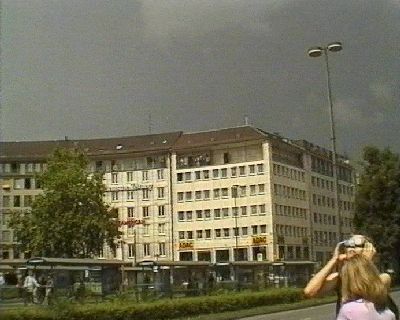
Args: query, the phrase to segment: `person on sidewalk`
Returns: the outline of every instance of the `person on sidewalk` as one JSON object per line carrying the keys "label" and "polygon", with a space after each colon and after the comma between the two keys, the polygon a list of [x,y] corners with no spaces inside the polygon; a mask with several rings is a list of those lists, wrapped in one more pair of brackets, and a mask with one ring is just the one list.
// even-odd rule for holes
{"label": "person on sidewalk", "polygon": [[30,269],[24,281],[24,285],[23,286],[25,291],[24,304],[26,305],[29,303],[35,303],[36,301],[36,297],[35,297],[37,289],[40,285],[39,284],[35,278],[32,271]]}
{"label": "person on sidewalk", "polygon": [[388,288],[382,280],[378,270],[373,263],[362,255],[358,254],[345,259],[340,271],[341,287],[341,306],[336,320],[356,320],[360,319],[377,320],[395,320],[395,315],[388,307]]}

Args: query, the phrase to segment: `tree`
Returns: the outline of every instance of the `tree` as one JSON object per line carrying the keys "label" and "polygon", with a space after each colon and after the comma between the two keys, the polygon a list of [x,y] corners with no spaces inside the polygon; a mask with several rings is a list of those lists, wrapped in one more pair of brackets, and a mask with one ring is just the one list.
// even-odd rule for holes
{"label": "tree", "polygon": [[37,196],[30,211],[26,212],[15,213],[11,219],[10,226],[14,232],[22,250],[31,252],[32,255],[41,255],[49,257],[91,257],[100,253],[105,243],[115,251],[115,240],[119,237],[117,213],[104,203],[103,198],[105,191],[105,187],[102,182],[102,175],[89,172],[88,167],[89,161],[83,152],[73,149],[58,149],[48,158],[47,169],[37,177],[43,189],[43,193]]}
{"label": "tree", "polygon": [[370,236],[377,248],[377,250],[381,257],[381,264],[386,267],[391,263],[396,268],[400,268],[400,161],[399,156],[388,149],[380,150],[374,147],[365,147],[363,155],[362,173],[360,177],[356,195],[355,212],[354,224],[357,232]]}

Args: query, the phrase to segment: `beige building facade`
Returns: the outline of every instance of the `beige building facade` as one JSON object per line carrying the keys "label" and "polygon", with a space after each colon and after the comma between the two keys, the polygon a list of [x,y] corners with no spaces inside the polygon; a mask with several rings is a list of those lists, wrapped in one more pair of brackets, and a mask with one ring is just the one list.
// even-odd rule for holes
{"label": "beige building facade", "polygon": [[0,254],[3,259],[24,258],[7,224],[11,210],[28,210],[35,196],[41,192],[40,185],[36,185],[35,173],[45,169],[46,157],[57,147],[81,147],[91,159],[90,170],[102,172],[107,191],[104,200],[117,210],[123,235],[117,242],[118,249],[115,257],[106,247],[102,257],[127,260],[135,264],[150,261],[206,261],[217,264],[223,264],[235,261],[325,261],[329,256],[335,243],[351,234],[354,205],[354,170],[345,159],[338,159],[338,175],[334,177],[330,152],[303,140],[294,141],[248,126],[193,133],[180,132],[143,136],[73,141],[31,142],[1,142],[0,173],[1,195],[0,199],[1,223]]}

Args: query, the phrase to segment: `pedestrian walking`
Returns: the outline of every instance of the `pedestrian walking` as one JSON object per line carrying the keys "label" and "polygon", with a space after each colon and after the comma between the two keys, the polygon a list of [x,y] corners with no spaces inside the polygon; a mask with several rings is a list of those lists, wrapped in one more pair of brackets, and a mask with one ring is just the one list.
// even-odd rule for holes
{"label": "pedestrian walking", "polygon": [[3,300],[3,288],[5,285],[5,279],[3,273],[0,273],[0,301]]}
{"label": "pedestrian walking", "polygon": [[37,289],[40,285],[39,284],[35,278],[32,271],[30,269],[24,281],[24,285],[23,285],[25,293],[24,296],[24,304],[26,305],[29,303],[36,303],[37,299],[36,295],[37,291]]}

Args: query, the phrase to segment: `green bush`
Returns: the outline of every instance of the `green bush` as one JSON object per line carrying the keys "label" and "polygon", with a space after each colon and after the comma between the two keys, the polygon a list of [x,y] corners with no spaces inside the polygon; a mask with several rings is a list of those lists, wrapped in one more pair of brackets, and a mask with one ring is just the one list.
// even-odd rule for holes
{"label": "green bush", "polygon": [[75,305],[56,307],[52,309],[43,310],[30,309],[19,311],[11,311],[4,314],[1,320],[23,320],[27,319],[40,320],[58,319],[63,320],[143,320],[160,320],[191,316],[202,314],[239,310],[259,306],[295,302],[302,299],[301,289],[271,289],[266,291],[254,292],[231,293],[217,296],[208,296],[185,298],[172,300],[166,299],[150,303],[142,303],[138,304],[134,302],[122,301],[116,301],[105,303],[90,305]]}

